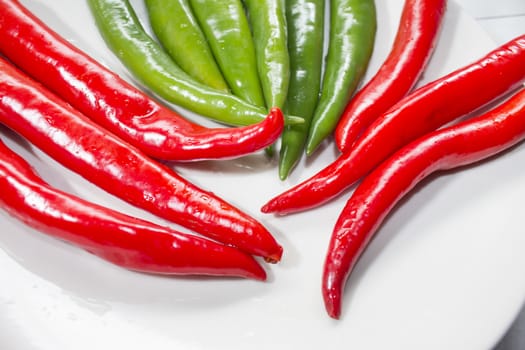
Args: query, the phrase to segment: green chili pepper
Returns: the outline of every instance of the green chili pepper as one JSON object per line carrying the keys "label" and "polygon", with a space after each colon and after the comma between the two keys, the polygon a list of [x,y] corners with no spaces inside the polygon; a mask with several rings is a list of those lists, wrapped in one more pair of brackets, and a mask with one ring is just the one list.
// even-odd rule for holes
{"label": "green chili pepper", "polygon": [[[198,82],[185,73],[174,62],[158,43],[145,32],[128,0],[87,0],[90,6],[98,27],[108,46],[134,75],[139,80],[150,89],[161,97],[170,102],[209,118],[224,123],[234,125],[249,125],[260,121],[268,115],[266,109],[259,106],[254,106],[235,96],[218,91]],[[286,116],[286,123],[303,123],[302,118]]]}
{"label": "green chili pepper", "polygon": [[229,88],[217,64],[203,32],[198,23],[187,0],[145,0],[151,26],[152,29],[159,41],[173,59],[184,71],[197,80],[211,87],[225,92],[229,92]]}
{"label": "green chili pepper", "polygon": [[287,126],[282,134],[279,165],[279,177],[283,180],[287,177],[302,155],[310,124],[311,118],[317,104],[320,88],[323,54],[324,18],[325,0],[286,0],[286,16],[288,35],[288,49],[290,57],[290,81],[285,110],[291,114],[303,117],[305,121],[302,125]]}
{"label": "green chili pepper", "polygon": [[267,108],[268,107],[281,107],[285,104],[289,83],[289,57],[287,45],[287,34],[285,14],[285,6],[283,0],[244,0],[247,9],[252,32],[256,55],[258,71]]}
{"label": "green chili pepper", "polygon": [[249,26],[243,6],[240,0],[224,0],[218,1],[188,0],[201,27],[207,38],[211,48],[221,70],[233,93],[250,103],[259,106],[265,106],[261,84],[258,76],[254,45]]}
{"label": "green chili pepper", "polygon": [[330,26],[329,45],[320,99],[312,120],[306,145],[306,153],[310,155],[326,137],[332,133],[346,105],[357,88],[365,72],[372,54],[375,38],[377,22],[375,5],[373,0],[331,0],[330,7]]}

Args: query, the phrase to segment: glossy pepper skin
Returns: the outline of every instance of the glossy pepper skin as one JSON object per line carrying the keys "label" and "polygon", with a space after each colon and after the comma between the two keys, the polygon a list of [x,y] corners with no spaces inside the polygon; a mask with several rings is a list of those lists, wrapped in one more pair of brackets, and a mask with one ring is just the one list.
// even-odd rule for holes
{"label": "glossy pepper skin", "polygon": [[320,98],[312,119],[306,144],[306,154],[311,155],[326,137],[330,136],[334,130],[345,107],[361,81],[365,73],[372,54],[375,41],[377,22],[375,4],[373,0],[330,0],[330,29],[328,49]]}
{"label": "glossy pepper skin", "polygon": [[229,88],[216,62],[205,36],[200,27],[198,22],[193,13],[188,0],[146,0],[145,2],[152,30],[159,41],[173,59],[185,72],[198,81],[208,86],[224,92],[229,92]]}
{"label": "glossy pepper skin", "polygon": [[370,240],[392,208],[417,184],[434,172],[451,169],[474,163],[492,156],[509,148],[525,139],[525,88],[508,101],[483,115],[426,135],[403,147],[390,157],[364,179],[354,192],[342,211],[334,227],[324,265],[322,290],[327,312],[333,318],[340,318],[343,289],[349,274]]}
{"label": "glossy pepper skin", "polygon": [[39,177],[27,162],[16,154],[0,141],[0,185],[2,192],[0,199],[0,207],[11,215],[34,229],[82,248],[110,262],[122,267],[140,272],[167,275],[196,275],[235,276],[260,280],[265,280],[266,273],[253,257],[238,250],[201,237],[181,233],[78,198],[50,186]]}
{"label": "glossy pepper skin", "polygon": [[189,0],[194,13],[211,47],[220,68],[233,93],[248,102],[256,106],[265,107],[264,97],[258,74],[254,43],[251,35],[250,28],[241,0],[208,1],[202,0]]}
{"label": "glossy pepper skin", "polygon": [[94,121],[133,145],[152,157],[168,160],[186,161],[206,159],[218,159],[238,157],[266,147],[278,138],[284,126],[282,118],[276,115],[250,126],[235,128],[206,128],[191,122],[154,100],[78,49],[47,26],[17,1],[0,0],[0,53]]}
{"label": "glossy pepper skin", "polygon": [[[89,4],[98,29],[108,46],[127,68],[139,81],[165,100],[175,104],[216,121],[232,125],[247,125],[259,122],[266,116],[267,109],[246,102],[236,96],[218,91],[196,81],[183,72],[173,61],[160,45],[146,33],[128,0],[88,0]],[[293,122],[293,118],[288,117],[287,121]]]}
{"label": "glossy pepper skin", "polygon": [[308,131],[313,113],[317,104],[320,89],[323,54],[324,30],[324,20],[325,0],[290,0],[285,3],[290,67],[290,79],[285,109],[287,114],[298,116],[304,118],[304,124],[290,125],[286,127],[281,136],[281,141],[279,163],[279,176],[281,180],[286,179],[303,154]]}
{"label": "glossy pepper skin", "polygon": [[287,44],[287,31],[285,13],[285,2],[281,0],[243,0],[246,7],[254,43],[256,56],[258,74],[260,79],[265,102],[267,107],[277,107],[282,108],[285,102],[288,91],[290,73],[289,68],[290,65]]}
{"label": "glossy pepper skin", "polygon": [[360,133],[378,117],[411,91],[426,67],[435,47],[440,31],[446,9],[447,0],[406,0],[402,11],[398,29],[391,51],[377,72],[367,84],[353,96],[345,109],[336,127],[334,136],[337,147],[343,152],[347,152]]}
{"label": "glossy pepper skin", "polygon": [[515,38],[497,48],[475,62],[460,68],[415,90],[401,100],[371,124],[353,146],[351,150],[341,155],[332,163],[308,179],[272,199],[261,208],[263,212],[291,213],[319,206],[340,194],[369,172],[390,155],[409,142],[481,107],[516,88],[525,81],[525,35]]}
{"label": "glossy pepper skin", "polygon": [[100,127],[68,104],[3,60],[0,60],[0,122],[13,130],[60,163],[106,191],[140,208],[228,245],[232,245],[251,254],[263,256],[269,261],[279,262],[283,249],[264,226],[253,218],[215,195],[196,186],[181,177],[169,168],[153,160],[137,149]]}

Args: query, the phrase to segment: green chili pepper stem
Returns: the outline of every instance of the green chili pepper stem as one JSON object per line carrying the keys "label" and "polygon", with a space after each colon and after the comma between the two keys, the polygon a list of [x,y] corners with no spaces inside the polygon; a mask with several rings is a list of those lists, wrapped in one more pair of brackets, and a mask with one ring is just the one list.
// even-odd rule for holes
{"label": "green chili pepper stem", "polygon": [[[98,27],[108,46],[134,75],[141,82],[159,96],[172,103],[219,122],[232,125],[249,125],[260,121],[267,116],[266,108],[252,105],[235,96],[218,91],[196,81],[180,69],[158,43],[145,32],[128,0],[88,0],[90,6]],[[286,116],[287,124],[302,123],[302,118]]]}
{"label": "green chili pepper stem", "polygon": [[313,112],[317,104],[320,88],[323,54],[325,0],[287,0],[286,5],[286,17],[288,32],[288,49],[290,57],[290,81],[285,110],[291,114],[303,117],[305,121],[302,125],[287,126],[282,134],[279,164],[279,176],[281,180],[286,179],[304,152],[304,148]]}
{"label": "green chili pepper stem", "polygon": [[223,0],[219,1],[189,0],[194,13],[207,39],[220,68],[233,93],[248,102],[257,106],[265,106],[263,94],[257,70],[257,65],[253,40],[243,6],[240,0]]}
{"label": "green chili pepper stem", "polygon": [[306,145],[306,154],[311,155],[324,139],[332,133],[346,105],[357,88],[364,75],[373,51],[377,22],[375,5],[373,0],[331,0],[330,7],[330,25],[329,44],[320,98],[312,120]]}
{"label": "green chili pepper stem", "polygon": [[284,0],[244,0],[247,9],[252,32],[256,55],[258,72],[262,87],[263,93],[267,107],[278,107],[282,108],[286,100],[289,82],[289,58],[287,44],[287,35]]}
{"label": "green chili pepper stem", "polygon": [[217,64],[206,39],[198,23],[193,14],[190,6],[187,0],[145,0],[147,10],[152,30],[161,44],[172,58],[185,72],[198,81],[204,84],[223,92],[229,92],[229,88]]}

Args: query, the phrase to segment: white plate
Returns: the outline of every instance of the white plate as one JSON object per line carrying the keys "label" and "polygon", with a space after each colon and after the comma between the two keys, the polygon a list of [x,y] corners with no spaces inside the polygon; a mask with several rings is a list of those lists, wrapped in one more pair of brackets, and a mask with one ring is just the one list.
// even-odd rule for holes
{"label": "white plate", "polygon": [[[2,212],[0,236],[0,343],[3,349],[229,349],[487,349],[497,341],[519,310],[525,296],[525,236],[521,227],[525,182],[521,164],[525,164],[525,145],[515,148],[503,156],[464,170],[437,176],[428,181],[397,208],[380,230],[349,280],[345,294],[342,320],[334,321],[325,314],[320,291],[321,266],[332,226],[347,196],[310,212],[280,218],[259,213],[260,206],[275,194],[308,177],[334,159],[336,152],[331,144],[299,167],[287,181],[278,181],[275,161],[268,161],[261,153],[230,161],[213,161],[175,166],[185,177],[237,205],[265,223],[285,247],[283,263],[268,267],[269,282],[231,279],[163,278],[130,272],[111,265],[81,250],[28,229]],[[439,44],[423,82],[428,81],[472,61],[496,46],[477,25],[451,1]],[[115,70],[129,77],[104,45],[94,26],[85,2],[61,0],[24,0],[23,3],[64,36]],[[4,128],[0,128],[0,137],[35,166],[44,178],[56,186],[89,199],[157,222],[161,221],[106,194],[60,166]],[[375,71],[390,48],[402,5],[402,0],[377,0],[379,28],[376,47],[367,78]],[[143,18],[142,1],[132,1]]]}

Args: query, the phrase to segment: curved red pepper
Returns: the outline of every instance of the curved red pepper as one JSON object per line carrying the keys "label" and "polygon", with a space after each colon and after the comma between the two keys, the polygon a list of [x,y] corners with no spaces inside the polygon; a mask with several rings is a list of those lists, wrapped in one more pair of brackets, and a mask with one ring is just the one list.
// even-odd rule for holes
{"label": "curved red pepper", "polygon": [[331,238],[324,266],[322,290],[326,308],[329,315],[334,318],[340,318],[342,293],[349,274],[372,237],[386,216],[401,198],[425,178],[436,171],[456,168],[485,159],[505,150],[521,141],[525,140],[525,88],[509,100],[485,114],[444,129],[436,131],[418,139],[404,147],[390,157],[364,179],[354,192],[338,218]]}
{"label": "curved red pepper", "polygon": [[[169,168],[152,160],[139,150],[123,141],[99,126],[53,94],[0,58],[0,122],[17,132],[64,166],[76,172],[96,185],[128,202],[181,225],[229,245],[233,245],[249,253],[263,256],[269,261],[278,261],[282,253],[282,248],[262,224],[212,193],[202,190],[181,177]],[[274,109],[271,113],[280,113],[279,109]]]}
{"label": "curved red pepper", "polygon": [[77,48],[53,31],[18,2],[9,0],[0,0],[0,52],[20,68],[60,96],[91,119],[152,157],[167,160],[187,161],[192,160],[232,158],[248,154],[269,146],[279,137],[284,127],[284,118],[278,114],[272,113],[264,120],[256,124],[244,127],[230,127],[206,128],[189,121],[162,105],[128,83]]}
{"label": "curved red pepper", "polygon": [[348,150],[361,132],[367,127],[378,117],[385,112],[408,93],[414,86],[425,68],[433,52],[445,13],[447,0],[406,0],[402,12],[397,33],[391,50],[388,56],[372,79],[351,99],[340,119],[334,133],[336,145],[343,153]]}
{"label": "curved red pepper", "polygon": [[504,44],[479,60],[417,89],[400,101],[371,124],[354,144],[351,150],[343,154],[332,163],[310,178],[270,200],[261,210],[265,212],[291,213],[312,208],[326,202],[335,197],[352,185],[395,151],[412,140],[427,133],[488,103],[516,88],[525,81],[525,34]]}
{"label": "curved red pepper", "polygon": [[0,207],[29,226],[49,235],[69,242],[119,266],[129,269],[147,273],[174,275],[195,275],[234,276],[265,280],[266,272],[253,257],[233,248],[196,236],[181,233],[86,201],[49,186],[34,171],[28,163],[8,148],[0,140],[0,187],[2,191],[0,198]]}

